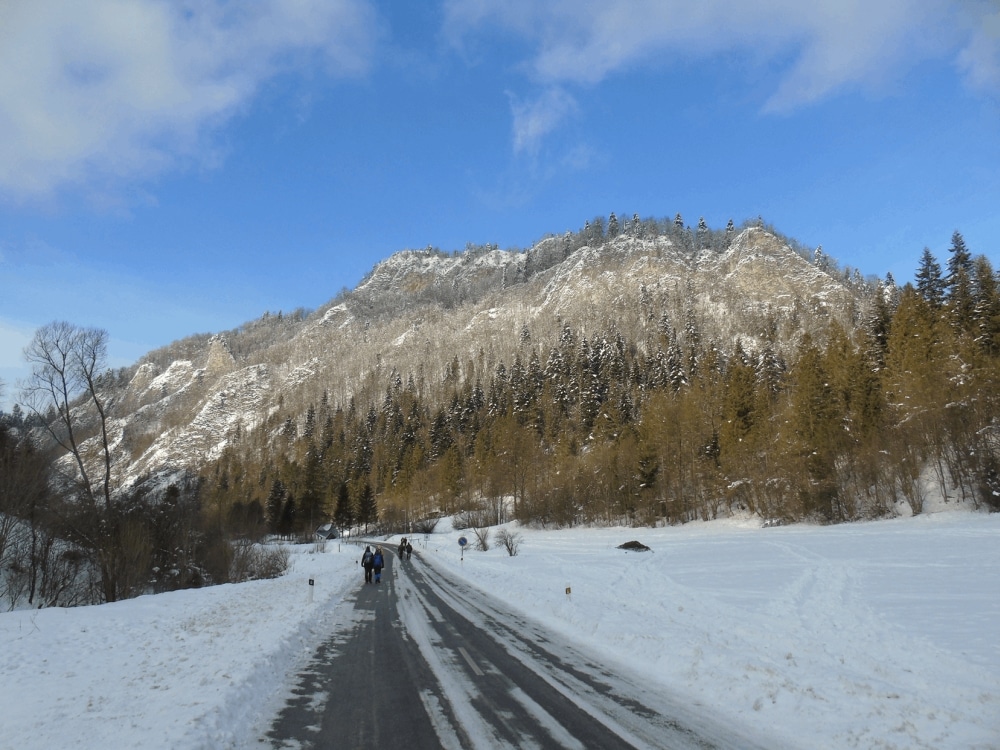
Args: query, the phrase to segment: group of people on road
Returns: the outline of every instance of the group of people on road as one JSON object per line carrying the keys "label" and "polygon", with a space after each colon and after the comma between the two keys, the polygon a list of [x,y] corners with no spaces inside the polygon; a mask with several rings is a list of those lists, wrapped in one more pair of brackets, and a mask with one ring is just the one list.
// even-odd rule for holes
{"label": "group of people on road", "polygon": [[[382,547],[377,545],[373,551],[371,545],[367,545],[361,559],[361,564],[364,570],[365,584],[381,582],[381,572],[385,563]],[[404,536],[401,541],[398,548],[398,555],[400,560],[409,560],[412,554],[412,546]]]}
{"label": "group of people on road", "polygon": [[378,545],[373,552],[370,545],[366,547],[362,556],[361,563],[365,573],[365,583],[380,583],[381,577],[381,572],[384,566],[384,558],[382,548]]}
{"label": "group of people on road", "polygon": [[398,555],[400,560],[404,559],[409,560],[412,554],[412,545],[408,541],[406,537],[403,537],[400,542],[398,549]]}

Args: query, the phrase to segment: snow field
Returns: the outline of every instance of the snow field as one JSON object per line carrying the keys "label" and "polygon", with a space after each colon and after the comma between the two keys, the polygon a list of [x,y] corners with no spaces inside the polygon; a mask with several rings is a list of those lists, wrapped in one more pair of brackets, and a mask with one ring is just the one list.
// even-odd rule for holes
{"label": "snow field", "polygon": [[[1000,616],[1000,517],[958,511],[835,527],[794,526],[763,529],[753,522],[720,521],[660,529],[573,529],[556,531],[509,527],[522,537],[519,555],[511,557],[501,548],[461,553],[456,540],[464,534],[443,524],[434,535],[415,537],[413,565],[430,565],[439,575],[464,578],[571,640],[688,700],[692,709],[790,748],[975,749],[1000,748],[1000,642],[995,635]],[[307,544],[293,549],[290,573],[279,579],[149,596],[110,605],[0,613],[0,746],[20,748],[268,748],[260,741],[294,685],[293,677],[325,637],[350,631],[350,607],[336,607],[361,580],[358,547],[328,541],[324,553]],[[651,547],[651,552],[624,552],[616,546],[635,539]],[[316,580],[310,601],[308,578]]]}
{"label": "snow field", "polygon": [[[958,512],[866,524],[825,527],[794,526],[763,529],[731,521],[691,524],[681,528],[562,531],[515,530],[524,537],[517,558],[500,549],[464,553],[441,543],[449,535],[433,536],[427,558],[450,574],[466,578],[573,639],[578,640],[700,704],[797,748],[1000,748],[1000,645],[991,635],[1000,616],[1000,518]],[[623,552],[617,545],[635,539],[652,548],[652,552]]]}
{"label": "snow field", "polygon": [[[22,748],[196,748],[247,747],[264,709],[278,709],[292,669],[313,653],[318,640],[332,628],[325,619],[357,577],[356,546],[327,543],[327,553],[313,554],[311,544],[296,548],[290,572],[282,578],[168,593],[106,605],[65,609],[25,610],[0,614],[0,746]],[[314,578],[312,603],[307,580]]]}

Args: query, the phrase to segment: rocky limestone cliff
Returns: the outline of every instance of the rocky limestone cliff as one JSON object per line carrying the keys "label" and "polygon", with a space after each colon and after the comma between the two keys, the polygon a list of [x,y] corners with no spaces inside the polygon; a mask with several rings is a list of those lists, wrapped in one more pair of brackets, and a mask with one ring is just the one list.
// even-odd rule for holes
{"label": "rocky limestone cliff", "polygon": [[584,246],[567,253],[559,238],[546,239],[525,253],[489,250],[457,255],[410,251],[399,253],[376,266],[358,288],[308,317],[267,316],[233,331],[185,344],[185,357],[171,358],[171,347],[150,354],[137,366],[126,389],[114,395],[113,423],[118,471],[126,484],[152,474],[197,467],[218,455],[229,443],[303,413],[326,394],[332,403],[346,404],[353,397],[361,408],[380,398],[391,375],[414,376],[424,392],[433,396],[456,359],[463,378],[488,377],[498,362],[508,362],[527,345],[545,355],[566,325],[584,337],[614,330],[641,349],[657,347],[665,320],[682,338],[693,325],[701,338],[729,351],[737,341],[749,352],[768,345],[790,358],[804,333],[820,336],[833,319],[849,330],[859,321],[874,288],[850,283],[813,265],[771,232],[751,227],[734,236],[724,249],[694,251],[665,236],[646,238],[623,236],[594,247]]}

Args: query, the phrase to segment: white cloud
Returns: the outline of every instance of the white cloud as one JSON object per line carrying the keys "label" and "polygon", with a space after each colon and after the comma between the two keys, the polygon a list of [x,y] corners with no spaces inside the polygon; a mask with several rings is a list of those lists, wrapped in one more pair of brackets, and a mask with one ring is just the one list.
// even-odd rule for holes
{"label": "white cloud", "polygon": [[527,152],[534,153],[543,137],[555,129],[578,108],[572,96],[557,87],[546,91],[536,99],[524,102],[510,95],[513,115],[514,145],[515,153]]}
{"label": "white cloud", "polygon": [[15,200],[47,197],[63,186],[141,177],[165,170],[180,156],[199,156],[205,132],[246,106],[262,81],[288,65],[322,62],[330,73],[355,74],[364,70],[371,54],[374,16],[363,0],[262,0],[252,3],[230,3],[223,0],[22,0],[0,5],[0,150],[0,194]]}
{"label": "white cloud", "polygon": [[0,411],[10,411],[18,397],[18,382],[28,377],[30,371],[23,357],[23,350],[29,344],[34,332],[33,328],[20,323],[0,318]]}
{"label": "white cloud", "polygon": [[1000,91],[1000,2],[970,5],[968,15],[971,32],[968,43],[959,55],[959,64],[965,72],[970,86],[975,89],[990,92]]}
{"label": "white cloud", "polygon": [[23,350],[30,342],[31,338],[34,334],[34,329],[15,322],[0,318],[0,369],[19,368],[24,365]]}
{"label": "white cloud", "polygon": [[971,83],[1000,90],[1000,36],[997,32],[997,0],[820,0],[806,4],[798,0],[704,0],[694,3],[683,0],[552,0],[543,4],[528,0],[446,0],[445,31],[454,44],[463,44],[467,36],[483,29],[492,34],[502,28],[527,40],[535,49],[529,65],[537,81],[548,84],[592,84],[631,66],[711,57],[735,50],[776,67],[780,82],[765,107],[774,110],[786,110],[809,104],[844,88],[880,87],[897,74],[928,58],[953,59],[965,66]]}

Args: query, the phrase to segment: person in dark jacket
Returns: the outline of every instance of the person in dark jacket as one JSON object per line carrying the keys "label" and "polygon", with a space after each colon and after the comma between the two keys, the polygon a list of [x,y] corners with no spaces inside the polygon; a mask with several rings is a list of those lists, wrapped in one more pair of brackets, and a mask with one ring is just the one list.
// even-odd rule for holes
{"label": "person in dark jacket", "polygon": [[412,553],[412,545],[407,541],[405,549],[406,558],[408,561],[411,557]]}
{"label": "person in dark jacket", "polygon": [[374,583],[380,583],[381,573],[384,563],[384,559],[382,549],[381,547],[377,547],[374,553],[373,557]]}
{"label": "person in dark jacket", "polygon": [[361,564],[364,569],[365,580],[365,584],[372,583],[374,560],[374,555],[370,546],[366,546],[366,548],[361,559]]}

